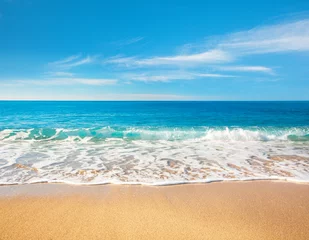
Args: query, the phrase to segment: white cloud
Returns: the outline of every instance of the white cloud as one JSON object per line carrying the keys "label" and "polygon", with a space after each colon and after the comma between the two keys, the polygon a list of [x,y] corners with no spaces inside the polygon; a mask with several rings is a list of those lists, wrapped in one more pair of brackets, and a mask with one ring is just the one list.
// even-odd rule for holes
{"label": "white cloud", "polygon": [[44,86],[49,86],[56,85],[54,86],[65,85],[71,85],[78,84],[87,85],[100,86],[109,85],[113,85],[117,84],[118,80],[116,79],[111,79],[91,78],[52,78],[54,79],[49,79],[29,80],[25,79],[19,80],[13,80],[1,82],[1,85],[8,86],[19,86],[24,85],[31,86],[29,85]]}
{"label": "white cloud", "polygon": [[232,58],[228,53],[221,50],[215,50],[212,50],[196,54],[186,55],[180,55],[165,57],[157,57],[145,59],[143,59],[136,61],[137,64],[142,65],[177,65],[177,64],[181,65],[192,64],[209,63],[213,63],[228,62],[232,60]]}
{"label": "white cloud", "polygon": [[70,77],[74,76],[74,74],[70,72],[47,72],[46,74],[53,76],[60,77]]}
{"label": "white cloud", "polygon": [[270,67],[260,66],[218,66],[220,67],[216,67],[216,69],[224,71],[237,72],[260,72],[269,74],[273,75],[274,74],[273,69],[269,68]]}
{"label": "white cloud", "polygon": [[[171,80],[174,80],[175,78],[174,76],[155,75],[154,76],[144,75],[135,75],[137,76],[133,76],[129,79],[136,81],[153,82],[167,82]],[[178,77],[175,79],[179,79],[179,77]]]}
{"label": "white cloud", "polygon": [[[281,52],[302,51],[309,51],[309,18],[297,21],[258,27],[247,31],[238,32],[221,36],[219,40],[215,41],[213,39],[203,44],[186,44],[182,55],[146,57],[142,58],[138,57],[127,57],[117,56],[105,60],[104,63],[114,64],[129,67],[153,67],[157,66],[186,67],[196,67],[207,64],[210,65],[234,62],[245,55],[273,53]],[[261,66],[242,66],[229,69],[222,67],[222,71],[262,72],[272,74],[274,73],[270,68]],[[195,53],[189,53],[190,49],[194,49]],[[205,46],[213,46],[205,50]]]}
{"label": "white cloud", "polygon": [[194,79],[194,76],[191,74],[184,72],[180,73],[174,72],[166,72],[166,73],[159,74],[161,73],[152,73],[132,74],[127,74],[123,77],[126,79],[128,79],[134,81],[153,82],[168,82],[172,80],[189,80]]}
{"label": "white cloud", "polygon": [[[225,35],[220,37],[217,41],[212,40],[202,46],[202,45],[187,44],[182,50],[181,54],[161,56],[150,56],[146,57],[117,55],[103,60],[103,64],[109,64],[134,68],[142,67],[146,69],[147,73],[127,74],[119,74],[117,78],[129,81],[158,82],[166,82],[180,80],[187,80],[207,78],[232,78],[237,76],[222,73],[238,72],[249,73],[262,73],[272,75],[276,75],[272,68],[265,66],[257,65],[253,66],[239,65],[232,65],[242,57],[247,55],[262,54],[268,54],[280,52],[303,51],[309,51],[309,18],[297,21],[258,27],[247,31],[243,31]],[[38,85],[70,85],[77,84],[99,86],[117,84],[117,79],[85,78],[78,78],[69,70],[72,68],[89,64],[96,62],[97,56],[83,55],[79,54],[70,56],[64,59],[48,63],[48,74],[45,78],[37,80],[21,80],[5,81],[1,83],[2,86],[23,85],[29,84]],[[116,42],[114,43],[122,46],[136,43],[143,40],[143,36]],[[218,71],[202,73],[201,69],[210,69]]]}
{"label": "white cloud", "polygon": [[210,73],[192,73],[193,76],[208,78],[234,78],[239,76],[229,75],[222,74]]}
{"label": "white cloud", "polygon": [[243,31],[235,33],[225,36],[223,40],[219,43],[217,47],[225,50],[230,52],[232,51],[236,54],[253,54],[272,53],[279,52],[302,51],[309,51],[309,19],[305,19],[303,20],[286,23],[265,26],[254,28],[248,31]]}
{"label": "white cloud", "polygon": [[94,60],[97,58],[93,56],[87,56],[83,58],[82,57],[81,55],[74,55],[61,60],[60,60],[53,62],[48,63],[48,65],[50,68],[57,69],[68,69],[82,65],[88,64],[94,62]]}
{"label": "white cloud", "polygon": [[117,56],[113,56],[115,57],[111,57],[103,61],[103,64],[113,64],[120,65],[128,67],[135,64],[136,58],[134,57],[127,57]]}
{"label": "white cloud", "polygon": [[106,85],[114,85],[118,82],[117,81],[116,79],[104,79],[86,78],[70,78],[66,79],[62,79],[65,80],[77,83],[88,85],[95,85],[99,86]]}
{"label": "white cloud", "polygon": [[232,56],[226,52],[221,50],[213,49],[215,50],[211,50],[196,54],[186,55],[167,56],[163,57],[142,58],[130,57],[114,57],[106,60],[102,63],[109,63],[130,66],[147,66],[166,65],[187,66],[198,65],[208,63],[222,63],[229,62],[233,60]]}
{"label": "white cloud", "polygon": [[201,73],[191,72],[176,71],[172,72],[154,73],[131,74],[126,74],[122,77],[125,79],[128,79],[132,81],[154,82],[168,82],[176,80],[191,80],[199,78],[227,78],[236,77],[236,76],[220,74],[212,73]]}
{"label": "white cloud", "polygon": [[73,55],[61,60],[55,61],[48,64],[52,65],[59,65],[68,63],[73,61],[81,57],[80,53],[79,55]]}

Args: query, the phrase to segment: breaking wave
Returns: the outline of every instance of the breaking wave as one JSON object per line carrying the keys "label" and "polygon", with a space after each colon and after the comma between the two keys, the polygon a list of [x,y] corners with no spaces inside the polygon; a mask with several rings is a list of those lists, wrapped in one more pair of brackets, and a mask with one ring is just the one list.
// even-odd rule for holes
{"label": "breaking wave", "polygon": [[138,128],[130,127],[126,128],[122,127],[105,127],[101,128],[90,128],[74,129],[52,128],[18,129],[5,129],[0,131],[0,141],[28,140],[41,141],[89,141],[94,142],[109,139],[142,140],[167,140],[171,141],[176,140],[201,139],[208,141],[281,141],[309,141],[309,128],[274,128],[270,127],[266,128],[259,128],[255,127],[247,128],[230,127],[222,128],[199,127],[195,128]]}

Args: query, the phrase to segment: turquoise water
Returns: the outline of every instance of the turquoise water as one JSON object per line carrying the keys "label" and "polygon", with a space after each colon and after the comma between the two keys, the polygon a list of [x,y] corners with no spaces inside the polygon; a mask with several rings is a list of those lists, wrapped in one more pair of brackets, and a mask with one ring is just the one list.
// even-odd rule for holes
{"label": "turquoise water", "polygon": [[165,184],[188,182],[205,182],[219,180],[267,179],[271,178],[301,181],[309,181],[309,102],[76,102],[0,101],[0,184],[40,182],[66,182],[80,184],[125,183]]}
{"label": "turquoise water", "polygon": [[12,101],[0,101],[1,129],[16,128],[89,128],[113,126],[124,127],[206,127],[230,127],[234,126],[243,127],[307,127],[309,124],[309,101],[299,102],[74,102],[66,101],[68,102]]}

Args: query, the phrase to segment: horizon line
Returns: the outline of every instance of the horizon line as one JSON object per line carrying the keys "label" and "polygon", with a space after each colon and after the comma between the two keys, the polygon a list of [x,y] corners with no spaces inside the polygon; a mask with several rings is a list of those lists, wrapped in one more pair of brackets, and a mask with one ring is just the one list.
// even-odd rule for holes
{"label": "horizon line", "polygon": [[0,102],[4,102],[13,101],[18,102],[16,101],[23,102],[31,102],[29,101],[38,102],[62,102],[66,101],[75,102],[164,102],[214,102],[304,102],[309,101],[309,99],[305,100],[254,100],[249,100],[251,99],[245,100],[196,100],[191,100],[185,99],[181,100],[170,100],[166,99],[158,100],[159,99],[153,100],[149,99],[141,100],[140,99],[134,100],[135,99],[129,100],[103,100],[105,99],[99,100],[93,100],[73,99],[59,99],[55,100],[51,99],[0,99]]}

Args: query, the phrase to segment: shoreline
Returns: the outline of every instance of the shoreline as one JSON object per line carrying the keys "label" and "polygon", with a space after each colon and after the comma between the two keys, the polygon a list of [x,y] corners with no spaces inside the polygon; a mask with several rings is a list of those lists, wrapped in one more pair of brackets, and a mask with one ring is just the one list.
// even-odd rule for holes
{"label": "shoreline", "polygon": [[110,182],[88,183],[78,183],[66,181],[43,181],[24,183],[0,183],[0,187],[19,186],[30,185],[51,184],[51,185],[55,184],[77,186],[105,186],[109,185],[114,186],[135,186],[158,187],[178,186],[185,185],[199,185],[217,183],[228,183],[233,182],[231,183],[252,182],[277,182],[282,183],[305,184],[309,184],[309,180],[303,180],[291,179],[276,177],[270,177],[268,178],[255,178],[233,179],[218,179],[203,181],[196,180],[192,181],[178,181],[150,183],[144,182]]}
{"label": "shoreline", "polygon": [[186,184],[163,186],[127,185],[90,185],[46,184],[35,184],[0,186],[0,239],[165,239],[308,239],[309,233],[309,184],[273,181],[260,181],[214,182],[210,184]]}

